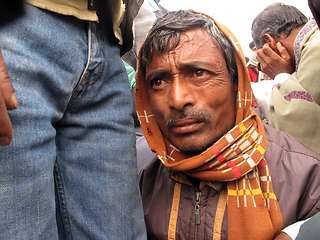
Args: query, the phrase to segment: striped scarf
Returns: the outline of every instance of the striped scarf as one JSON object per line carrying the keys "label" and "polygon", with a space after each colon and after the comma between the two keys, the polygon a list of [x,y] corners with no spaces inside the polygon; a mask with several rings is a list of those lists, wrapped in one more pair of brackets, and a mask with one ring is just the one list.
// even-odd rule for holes
{"label": "striped scarf", "polygon": [[235,37],[230,30],[220,23],[216,22],[217,26],[223,31],[233,44],[239,77],[238,82],[238,88],[236,112],[236,123],[234,127],[204,152],[196,156],[190,157],[187,153],[181,152],[163,137],[151,110],[146,88],[144,76],[139,69],[137,75],[137,86],[136,96],[137,112],[146,138],[152,151],[156,153],[159,160],[168,168],[173,171],[181,171],[188,175],[198,179],[209,181],[227,182],[228,230],[228,239],[271,239],[278,235],[282,228],[282,215],[273,190],[269,169],[267,163],[264,158],[265,151],[267,146],[267,141],[262,122],[251,108],[251,89],[250,80],[245,61],[240,45]]}

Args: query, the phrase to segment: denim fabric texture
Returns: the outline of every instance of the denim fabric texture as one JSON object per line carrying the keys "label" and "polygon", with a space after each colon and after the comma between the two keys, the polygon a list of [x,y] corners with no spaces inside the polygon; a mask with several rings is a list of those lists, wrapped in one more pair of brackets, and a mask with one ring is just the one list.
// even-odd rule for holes
{"label": "denim fabric texture", "polygon": [[17,109],[9,112],[13,127],[13,140],[9,146],[0,147],[0,239],[40,239],[44,240],[65,239],[146,239],[144,219],[138,184],[136,161],[135,138],[132,115],[133,106],[129,83],[125,68],[120,58],[118,46],[109,44],[98,23],[82,21],[70,16],[64,16],[27,5],[25,16],[0,29],[0,43],[11,80],[15,88],[19,104]]}

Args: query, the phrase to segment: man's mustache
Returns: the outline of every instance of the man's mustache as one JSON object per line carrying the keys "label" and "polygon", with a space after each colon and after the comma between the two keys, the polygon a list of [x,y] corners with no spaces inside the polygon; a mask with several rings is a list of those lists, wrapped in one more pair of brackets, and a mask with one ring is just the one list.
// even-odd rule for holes
{"label": "man's mustache", "polygon": [[178,120],[184,119],[191,118],[197,119],[203,121],[209,120],[211,117],[211,116],[207,110],[203,109],[200,109],[196,110],[189,110],[177,111],[172,114],[166,119],[165,123],[168,128]]}

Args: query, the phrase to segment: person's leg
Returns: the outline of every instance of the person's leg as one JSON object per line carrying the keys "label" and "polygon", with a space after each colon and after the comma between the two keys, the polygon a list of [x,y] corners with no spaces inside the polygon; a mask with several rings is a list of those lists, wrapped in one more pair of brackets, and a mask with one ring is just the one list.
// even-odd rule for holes
{"label": "person's leg", "polygon": [[90,23],[88,28],[89,34],[89,56],[88,64],[75,92],[74,92],[63,117],[55,126],[57,130],[57,136],[56,140],[58,152],[56,169],[62,216],[68,220],[69,225],[66,229],[67,234],[77,239],[145,239],[145,231],[144,220],[138,186],[136,162],[135,139],[132,114],[133,106],[129,82],[125,68],[121,60],[118,47],[110,45],[103,36],[97,23]]}
{"label": "person's leg", "polygon": [[[85,25],[81,30],[71,26],[68,30],[72,37],[61,31],[61,19],[57,19],[57,15],[26,5],[26,13],[23,17],[0,29],[0,44],[2,48],[5,62],[12,82],[16,90],[19,105],[17,109],[9,112],[13,127],[13,140],[9,146],[0,148],[0,225],[1,239],[58,239],[55,208],[54,182],[53,171],[56,158],[56,144],[55,140],[56,130],[52,124],[60,120],[63,116],[63,112],[67,105],[74,87],[82,73],[85,63],[77,63],[81,66],[70,65],[77,59],[86,58],[86,52],[79,53],[79,47],[73,43],[82,41],[86,39],[72,39],[78,37],[77,31],[85,32]],[[59,48],[63,45],[68,45],[69,50]],[[75,24],[70,21],[69,25]],[[68,42],[71,38],[72,42]]]}
{"label": "person's leg", "polygon": [[[5,239],[58,239],[57,222],[59,227],[60,238],[77,239],[113,239],[115,235],[120,239],[145,237],[144,223],[137,182],[133,127],[130,115],[132,110],[130,90],[124,68],[120,63],[118,48],[106,48],[98,60],[94,56],[86,69],[88,54],[88,23],[75,18],[60,15],[28,6],[24,17],[0,30],[0,41],[5,61],[19,101],[18,109],[10,112],[14,134],[12,143],[7,147],[0,147],[0,227],[1,237]],[[55,172],[59,205],[57,216],[62,216],[62,221],[56,219],[56,207],[53,174],[55,164]],[[103,43],[103,39],[95,40],[91,50],[95,52]]]}

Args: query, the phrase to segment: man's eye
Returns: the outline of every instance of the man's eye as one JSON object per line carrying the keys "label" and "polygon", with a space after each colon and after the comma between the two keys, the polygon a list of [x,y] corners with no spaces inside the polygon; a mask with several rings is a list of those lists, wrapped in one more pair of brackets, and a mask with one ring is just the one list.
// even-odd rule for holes
{"label": "man's eye", "polygon": [[163,82],[163,80],[159,79],[153,79],[150,83],[151,87],[157,87],[161,86],[161,85]]}
{"label": "man's eye", "polygon": [[151,81],[151,85],[153,86],[157,86],[161,85],[162,81],[161,79],[155,79]]}
{"label": "man's eye", "polygon": [[205,70],[201,69],[197,69],[197,71],[196,69],[194,74],[197,76],[203,76],[205,74]]}

